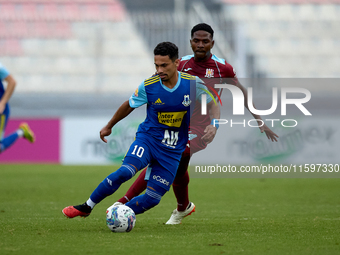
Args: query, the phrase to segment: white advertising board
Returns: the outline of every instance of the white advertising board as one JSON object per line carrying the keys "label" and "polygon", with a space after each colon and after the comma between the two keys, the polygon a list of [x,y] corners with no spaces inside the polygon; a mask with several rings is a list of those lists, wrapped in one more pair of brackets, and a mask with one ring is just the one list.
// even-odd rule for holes
{"label": "white advertising board", "polygon": [[83,164],[88,165],[93,164],[97,165],[116,164],[121,164],[123,158],[131,143],[133,142],[138,125],[142,121],[130,120],[124,120],[119,123],[113,128],[112,133],[108,138],[107,136],[108,144],[104,143],[100,138],[99,133],[102,128],[107,122],[109,118],[63,118],[61,126],[62,139],[61,148],[61,160],[62,164]]}
{"label": "white advertising board", "polygon": [[[231,127],[230,121],[226,124],[220,126],[214,141],[205,149],[192,156],[191,164],[213,164],[217,163],[224,164],[233,164],[237,165],[246,164],[259,164],[263,163],[284,164],[308,164],[339,163],[340,155],[340,120],[338,119],[329,117],[325,118],[312,116],[295,119],[298,124],[294,127],[284,127],[277,121],[272,129],[270,121],[265,123],[279,136],[278,142],[273,142],[267,139],[266,134],[261,134],[258,127],[252,127],[248,126],[248,120],[245,120],[245,127],[241,124],[236,124]],[[242,123],[243,119],[237,118],[233,118],[234,123]],[[294,125],[297,123],[290,123],[289,125]],[[283,124],[288,125],[288,123]]]}

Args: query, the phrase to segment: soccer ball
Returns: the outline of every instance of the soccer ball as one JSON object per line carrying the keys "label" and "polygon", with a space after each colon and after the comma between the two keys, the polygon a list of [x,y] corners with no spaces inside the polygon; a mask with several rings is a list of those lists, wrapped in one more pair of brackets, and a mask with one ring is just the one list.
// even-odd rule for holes
{"label": "soccer ball", "polygon": [[134,228],[136,220],[136,217],[134,211],[129,207],[125,205],[112,205],[107,209],[106,214],[106,223],[109,229],[113,232],[129,232]]}

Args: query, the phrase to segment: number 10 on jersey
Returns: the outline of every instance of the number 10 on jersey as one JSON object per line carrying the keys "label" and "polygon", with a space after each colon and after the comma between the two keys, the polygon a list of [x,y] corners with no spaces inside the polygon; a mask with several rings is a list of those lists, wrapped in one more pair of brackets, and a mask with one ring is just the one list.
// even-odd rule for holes
{"label": "number 10 on jersey", "polygon": [[139,156],[137,157],[141,158],[144,152],[144,148],[140,146],[136,145],[135,145],[133,150],[131,154],[134,155]]}

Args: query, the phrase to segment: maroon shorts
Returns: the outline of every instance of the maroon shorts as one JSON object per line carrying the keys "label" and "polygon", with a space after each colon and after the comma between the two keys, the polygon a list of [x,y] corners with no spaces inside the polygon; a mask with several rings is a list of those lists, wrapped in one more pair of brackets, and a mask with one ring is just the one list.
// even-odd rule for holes
{"label": "maroon shorts", "polygon": [[202,127],[198,126],[196,127],[190,127],[189,134],[189,140],[187,144],[186,148],[182,155],[182,156],[186,156],[190,155],[190,156],[195,153],[206,148],[208,144],[201,139],[204,134],[205,127]]}

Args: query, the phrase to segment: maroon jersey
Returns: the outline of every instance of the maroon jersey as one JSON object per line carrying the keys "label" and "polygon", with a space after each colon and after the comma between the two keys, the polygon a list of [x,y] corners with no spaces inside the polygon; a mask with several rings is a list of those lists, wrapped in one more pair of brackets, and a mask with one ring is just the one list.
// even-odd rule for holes
{"label": "maroon jersey", "polygon": [[[232,66],[223,59],[219,58],[212,54],[207,61],[202,62],[198,62],[194,60],[194,55],[188,55],[181,58],[178,70],[192,75],[197,76],[203,80],[208,88],[213,86],[214,84],[218,83],[218,84],[223,83],[222,78],[236,78],[236,74]],[[197,101],[190,123],[191,126],[200,126],[205,128],[211,122],[209,114],[205,115],[201,115],[201,104]],[[222,89],[214,89],[220,96],[222,92]],[[210,84],[208,79],[215,78],[215,79],[211,80],[213,84]],[[221,80],[217,82],[216,79],[221,78]],[[214,96],[215,94],[213,91],[212,93]]]}

